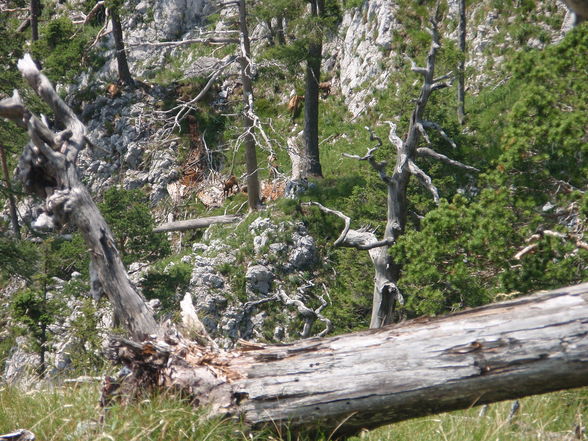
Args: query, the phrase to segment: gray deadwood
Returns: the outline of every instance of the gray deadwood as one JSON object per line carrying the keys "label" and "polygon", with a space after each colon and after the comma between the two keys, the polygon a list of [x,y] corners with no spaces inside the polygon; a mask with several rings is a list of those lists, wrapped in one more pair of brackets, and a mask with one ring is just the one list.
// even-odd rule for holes
{"label": "gray deadwood", "polygon": [[254,429],[266,426],[279,430],[287,426],[294,432],[336,432],[337,437],[406,419],[529,395],[588,385],[588,283],[464,311],[438,318],[423,318],[396,325],[328,338],[315,338],[277,346],[267,346],[245,343],[236,351],[226,352],[192,343],[169,335],[165,342],[138,344],[120,339],[111,341],[111,356],[131,368],[135,378],[161,387],[184,391],[198,404],[211,406],[211,414],[239,418]]}
{"label": "gray deadwood", "polygon": [[49,228],[58,228],[66,224],[72,224],[80,231],[90,251],[92,264],[104,291],[113,305],[116,322],[129,331],[133,338],[140,340],[158,331],[158,326],[143,299],[135,290],[131,284],[114,243],[113,235],[85,187],[80,181],[75,164],[79,151],[89,144],[85,127],[55,91],[48,80],[38,69],[28,54],[18,62],[18,68],[31,87],[51,108],[57,121],[65,130],[56,133],[26,108],[17,91],[9,98],[0,101],[0,117],[8,118],[27,130],[31,140],[25,147],[19,161],[18,173],[27,191],[45,200],[44,212],[35,224]]}
{"label": "gray deadwood", "polygon": [[184,231],[193,229],[206,228],[213,224],[221,224],[234,223],[240,221],[243,217],[236,215],[222,215],[218,216],[206,217],[201,218],[186,220],[170,222],[159,225],[152,231],[157,232],[165,232]]}
{"label": "gray deadwood", "polygon": [[[399,320],[398,306],[403,303],[403,297],[397,286],[401,271],[401,263],[393,261],[390,256],[389,249],[404,232],[406,223],[408,209],[407,192],[409,181],[413,176],[430,192],[435,202],[439,202],[439,193],[432,180],[417,164],[417,158],[426,157],[473,172],[478,170],[437,152],[432,149],[428,131],[435,131],[446,141],[455,148],[455,144],[437,123],[424,119],[425,109],[432,93],[449,85],[446,81],[452,74],[435,78],[436,55],[440,47],[440,36],[438,30],[438,6],[435,15],[430,20],[432,41],[426,60],[426,67],[419,67],[411,59],[412,70],[422,76],[423,80],[419,96],[413,109],[408,130],[403,141],[396,133],[396,126],[393,122],[385,121],[390,126],[389,140],[396,149],[396,158],[393,171],[389,174],[387,162],[378,162],[373,154],[382,144],[382,140],[374,134],[371,128],[366,127],[370,134],[370,141],[377,141],[377,145],[369,149],[365,156],[345,154],[345,156],[362,161],[367,161],[387,187],[387,220],[382,239],[378,239],[372,230],[354,230],[350,228],[350,219],[342,213],[327,209],[319,204],[315,204],[322,210],[337,215],[345,220],[345,229],[334,245],[368,250],[375,269],[372,312],[370,327],[374,329]],[[419,147],[423,140],[427,147]]]}

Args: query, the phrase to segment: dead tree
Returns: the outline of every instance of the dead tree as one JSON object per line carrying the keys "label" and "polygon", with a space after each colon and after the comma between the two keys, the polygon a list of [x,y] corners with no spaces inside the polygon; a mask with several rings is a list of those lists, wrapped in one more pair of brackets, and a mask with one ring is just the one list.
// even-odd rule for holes
{"label": "dead tree", "polygon": [[111,356],[131,368],[136,381],[184,392],[200,405],[209,405],[212,414],[238,418],[251,428],[269,427],[277,431],[287,427],[293,432],[321,432],[339,437],[401,420],[535,394],[588,385],[588,284],[576,286],[465,311],[439,318],[423,318],[397,325],[328,338],[314,338],[278,346],[266,346],[244,342],[239,350],[227,352],[189,342],[179,337],[168,337],[165,344],[155,342],[140,344],[118,339],[111,342]]}
{"label": "dead tree", "polygon": [[11,221],[14,233],[16,238],[20,240],[20,229],[19,225],[17,212],[16,203],[12,189],[5,150],[5,147],[0,143],[0,160],[2,168],[3,175],[6,186],[7,193],[9,202],[10,212]]}
{"label": "dead tree", "polygon": [[119,78],[122,84],[132,88],[135,84],[130,72],[124,45],[122,26],[117,8],[111,8],[110,14],[112,25],[113,38],[114,38],[117,63]]}
{"label": "dead tree", "polygon": [[458,63],[457,72],[457,114],[460,125],[463,125],[465,121],[465,66],[466,44],[466,0],[459,0],[459,22],[458,43],[461,57]]}
{"label": "dead tree", "polygon": [[[80,150],[88,143],[85,128],[61,99],[27,54],[18,66],[30,85],[46,101],[65,130],[55,133],[25,107],[18,93],[0,102],[0,117],[11,119],[28,130],[31,138],[20,159],[19,175],[28,191],[45,199],[44,221],[48,225],[75,224],[85,239],[102,285],[112,302],[121,324],[127,327],[135,341],[113,338],[110,351],[112,358],[128,365],[133,371],[128,380],[140,386],[172,388],[192,397],[195,404],[210,405],[212,414],[240,418],[251,427],[289,428],[295,432],[315,432],[321,430],[341,436],[408,418],[555,390],[588,385],[588,284],[581,285],[466,311],[436,319],[421,319],[395,326],[325,339],[309,339],[287,345],[273,346],[245,343],[239,351],[223,352],[204,337],[197,343],[186,340],[178,333],[168,333],[161,341],[156,337],[142,343],[136,342],[159,330],[142,298],[132,289],[115,247],[111,233],[75,171],[75,161]],[[307,313],[321,320],[321,307]]]}
{"label": "dead tree", "polygon": [[238,59],[241,69],[241,79],[243,87],[243,91],[244,113],[243,114],[245,131],[244,136],[245,154],[247,177],[247,189],[248,203],[250,210],[256,210],[261,206],[260,191],[260,187],[258,175],[258,166],[256,154],[256,143],[253,133],[255,120],[252,116],[254,103],[252,80],[251,52],[249,34],[247,23],[247,14],[245,0],[238,0],[240,33],[240,47],[241,53]]}
{"label": "dead tree", "polygon": [[[352,247],[361,250],[368,250],[375,269],[375,280],[373,294],[373,303],[370,327],[377,328],[395,321],[398,305],[403,303],[403,297],[397,286],[400,275],[401,263],[392,260],[388,250],[404,232],[408,210],[407,189],[410,179],[414,176],[432,195],[436,203],[439,199],[438,191],[431,179],[416,163],[418,157],[427,157],[471,171],[478,171],[473,167],[465,165],[433,150],[427,132],[431,130],[436,131],[455,148],[455,143],[451,140],[438,124],[424,119],[424,114],[429,98],[433,92],[448,86],[446,80],[449,76],[435,77],[435,63],[437,51],[440,47],[440,36],[438,30],[438,7],[435,16],[430,19],[432,41],[426,60],[426,67],[419,67],[411,60],[412,70],[423,77],[422,87],[411,116],[409,128],[403,140],[396,135],[396,124],[387,121],[390,127],[389,140],[396,149],[396,159],[393,171],[390,175],[387,170],[387,162],[378,162],[373,154],[382,144],[381,138],[376,137],[369,126],[370,140],[378,142],[377,146],[369,149],[365,156],[345,155],[350,158],[368,162],[387,186],[387,221],[382,240],[378,240],[374,232],[367,230],[350,230],[350,219],[342,213],[327,209],[316,203],[323,210],[337,215],[345,219],[345,228],[335,243],[336,246]],[[419,147],[422,138],[426,143],[427,147]]]}
{"label": "dead tree", "polygon": [[37,225],[43,224],[47,228],[58,228],[66,224],[72,224],[78,228],[90,251],[92,264],[104,291],[113,305],[116,322],[128,330],[132,337],[139,340],[157,332],[158,327],[144,300],[133,288],[120,258],[111,232],[87,190],[80,180],[75,164],[79,152],[90,143],[86,136],[86,128],[54,90],[49,81],[38,69],[28,54],[18,62],[18,68],[30,86],[51,108],[57,121],[65,130],[56,133],[26,108],[17,91],[9,98],[0,101],[0,117],[8,118],[27,130],[31,140],[25,147],[19,161],[18,174],[28,192],[45,200],[44,213],[38,218]]}

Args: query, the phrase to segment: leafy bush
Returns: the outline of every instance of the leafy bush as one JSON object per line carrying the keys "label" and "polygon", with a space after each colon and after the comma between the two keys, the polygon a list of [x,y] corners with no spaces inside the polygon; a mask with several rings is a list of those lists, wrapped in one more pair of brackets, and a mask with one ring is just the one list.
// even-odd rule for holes
{"label": "leafy bush", "polygon": [[192,269],[191,264],[180,262],[176,257],[173,259],[166,259],[155,263],[144,277],[141,285],[143,293],[147,299],[159,299],[162,304],[162,313],[167,313],[177,311],[179,306],[179,302],[182,298],[185,291],[190,281]]}
{"label": "leafy bush", "polygon": [[100,209],[115,237],[117,247],[125,264],[141,260],[154,261],[169,254],[171,249],[169,244],[164,234],[152,232],[155,224],[145,195],[139,190],[125,190],[121,188],[113,187],[105,192],[103,201],[100,205]]}
{"label": "leafy bush", "polygon": [[12,275],[17,275],[25,278],[29,280],[38,269],[34,263],[38,260],[38,252],[36,248],[32,243],[25,241],[18,241],[9,237],[4,236],[0,233],[0,281]]}
{"label": "leafy bush", "polygon": [[33,57],[42,62],[44,73],[54,82],[72,82],[75,76],[79,74],[81,67],[91,60],[88,56],[88,48],[98,29],[87,25],[80,32],[76,32],[76,28],[69,18],[61,17],[50,21],[41,28],[40,39],[32,44]]}

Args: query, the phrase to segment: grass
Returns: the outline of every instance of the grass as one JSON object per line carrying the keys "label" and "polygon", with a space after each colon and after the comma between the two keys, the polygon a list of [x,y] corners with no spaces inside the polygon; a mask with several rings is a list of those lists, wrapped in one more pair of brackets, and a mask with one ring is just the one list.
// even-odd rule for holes
{"label": "grass", "polygon": [[[98,384],[58,387],[32,392],[24,392],[11,387],[0,388],[0,433],[6,433],[23,427],[34,432],[38,439],[46,441],[125,440],[129,441],[182,440],[214,441],[227,440],[292,441],[297,439],[288,433],[279,439],[267,433],[246,434],[241,425],[234,422],[206,418],[203,410],[195,410],[187,401],[165,394],[155,395],[129,406],[112,408],[103,424],[98,424],[100,410],[98,403],[100,388]],[[583,426],[588,415],[588,389],[565,391],[522,399],[520,410],[513,419],[509,421],[511,402],[492,404],[484,416],[479,415],[480,407],[401,422],[363,434],[351,440],[386,441],[425,441],[429,440],[462,441],[513,441],[585,439],[581,436],[574,438],[575,428]],[[319,437],[318,441],[328,441],[327,437]]]}

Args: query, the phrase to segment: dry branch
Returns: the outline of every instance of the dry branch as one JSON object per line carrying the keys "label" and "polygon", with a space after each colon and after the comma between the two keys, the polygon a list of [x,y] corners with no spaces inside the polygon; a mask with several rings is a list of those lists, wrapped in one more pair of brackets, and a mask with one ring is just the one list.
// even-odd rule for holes
{"label": "dry branch", "polygon": [[220,224],[235,223],[242,219],[242,217],[237,215],[220,215],[222,216],[207,217],[181,221],[169,222],[158,226],[152,231],[157,232],[164,232],[183,231],[193,229],[205,228],[213,224],[222,223]]}

